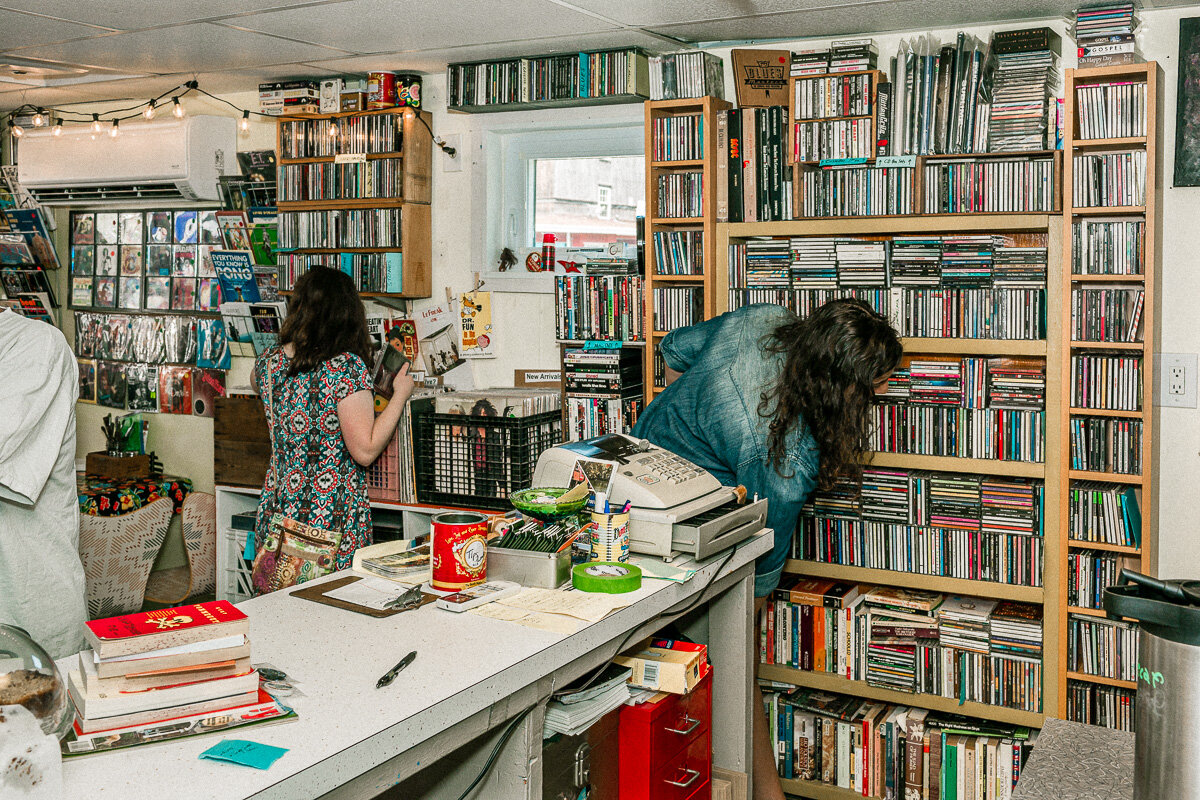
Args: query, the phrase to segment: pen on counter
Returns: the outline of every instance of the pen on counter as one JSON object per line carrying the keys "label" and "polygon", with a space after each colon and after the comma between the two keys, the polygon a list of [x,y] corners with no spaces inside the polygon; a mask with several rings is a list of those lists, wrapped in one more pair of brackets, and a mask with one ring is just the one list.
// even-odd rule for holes
{"label": "pen on counter", "polygon": [[398,663],[378,680],[375,687],[378,689],[388,685],[393,681],[397,674],[411,664],[418,652],[414,650],[408,654]]}

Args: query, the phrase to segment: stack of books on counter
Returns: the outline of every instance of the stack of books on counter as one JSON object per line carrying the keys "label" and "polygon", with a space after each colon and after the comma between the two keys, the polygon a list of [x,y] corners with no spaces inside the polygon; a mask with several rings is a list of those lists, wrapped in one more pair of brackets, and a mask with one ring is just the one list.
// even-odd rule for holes
{"label": "stack of books on counter", "polygon": [[216,601],[95,620],[86,623],[85,636],[92,647],[78,656],[78,669],[68,674],[68,691],[77,713],[74,725],[63,744],[64,755],[85,754],[295,717],[294,713],[259,687],[259,672],[250,664],[249,619],[227,601]]}

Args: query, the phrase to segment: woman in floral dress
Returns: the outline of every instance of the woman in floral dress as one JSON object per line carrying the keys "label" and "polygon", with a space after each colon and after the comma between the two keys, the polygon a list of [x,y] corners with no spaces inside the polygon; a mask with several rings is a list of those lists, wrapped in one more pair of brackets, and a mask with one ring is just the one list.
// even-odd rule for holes
{"label": "woman in floral dress", "polygon": [[394,377],[392,402],[376,417],[369,368],[374,351],[368,334],[364,307],[349,276],[338,270],[315,266],[297,280],[278,344],[262,353],[255,364],[253,380],[264,405],[272,437],[272,451],[256,520],[256,549],[262,549],[272,515],[279,514],[316,527],[343,533],[336,559],[336,569],[349,568],[354,550],[371,543],[371,522],[365,470],[389,444],[414,385],[406,366]]}

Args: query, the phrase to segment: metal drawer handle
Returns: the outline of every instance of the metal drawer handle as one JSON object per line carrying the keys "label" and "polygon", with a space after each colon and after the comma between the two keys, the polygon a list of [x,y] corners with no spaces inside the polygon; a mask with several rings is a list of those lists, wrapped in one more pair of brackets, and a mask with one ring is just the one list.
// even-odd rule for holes
{"label": "metal drawer handle", "polygon": [[682,772],[690,773],[690,777],[684,782],[678,782],[670,780],[666,780],[664,781],[670,785],[682,788],[687,788],[699,777],[700,773],[699,771],[688,769],[686,767],[682,768]]}
{"label": "metal drawer handle", "polygon": [[673,728],[665,728],[666,731],[682,735],[690,734],[700,724],[700,720],[691,718],[685,715],[684,720],[685,723],[692,723],[684,730]]}

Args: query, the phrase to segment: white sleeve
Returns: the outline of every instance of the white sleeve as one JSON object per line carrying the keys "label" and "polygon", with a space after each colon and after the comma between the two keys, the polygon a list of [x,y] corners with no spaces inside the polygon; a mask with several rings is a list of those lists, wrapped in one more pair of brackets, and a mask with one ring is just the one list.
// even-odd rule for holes
{"label": "white sleeve", "polygon": [[78,374],[75,358],[61,332],[44,322],[23,321],[45,327],[46,330],[6,327],[6,341],[0,341],[0,497],[31,506],[37,501],[57,459],[74,411],[78,393]]}

